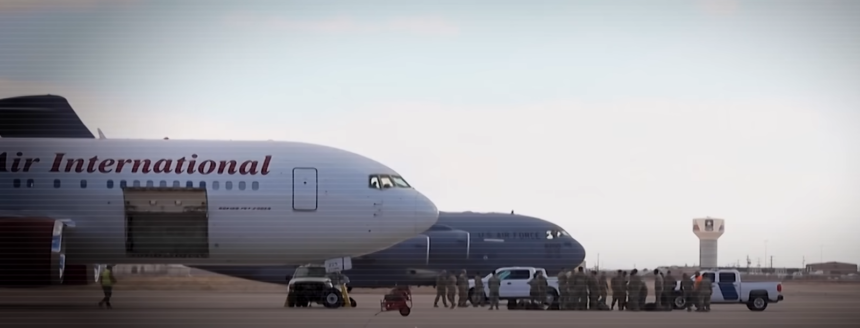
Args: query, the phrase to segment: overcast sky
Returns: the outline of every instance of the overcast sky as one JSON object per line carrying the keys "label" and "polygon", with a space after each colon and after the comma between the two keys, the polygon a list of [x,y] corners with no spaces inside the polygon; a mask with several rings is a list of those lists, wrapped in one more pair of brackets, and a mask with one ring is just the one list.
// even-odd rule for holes
{"label": "overcast sky", "polygon": [[707,216],[726,219],[726,232],[720,241],[720,265],[765,257],[765,244],[775,266],[794,266],[822,260],[860,262],[860,23],[860,1],[657,1],[506,1],[490,5],[485,1],[449,0],[417,1],[195,1],[1,0],[0,5],[0,96],[48,93],[65,95],[91,130],[100,128],[112,138],[276,139],[320,143],[354,151],[388,164],[435,201],[440,210],[509,211],[536,216],[561,225],[586,247],[590,266],[600,257],[602,267],[647,267],[698,262],[698,245],[690,220]]}

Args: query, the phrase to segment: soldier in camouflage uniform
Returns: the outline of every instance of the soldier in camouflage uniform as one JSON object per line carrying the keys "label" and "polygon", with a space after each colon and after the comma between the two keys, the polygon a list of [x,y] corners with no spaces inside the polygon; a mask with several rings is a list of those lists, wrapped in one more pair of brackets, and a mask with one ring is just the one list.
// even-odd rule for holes
{"label": "soldier in camouflage uniform", "polygon": [[610,305],[610,310],[614,310],[616,303],[618,304],[620,310],[623,302],[620,297],[622,293],[621,289],[622,279],[622,270],[618,270],[615,276],[611,278],[610,283],[613,298]]}
{"label": "soldier in camouflage uniform", "polygon": [[671,271],[667,271],[665,278],[664,276],[663,295],[663,300],[664,310],[671,311],[674,309],[674,299],[675,289],[677,285],[677,279],[673,276]]}
{"label": "soldier in camouflage uniform", "polygon": [[472,300],[475,307],[482,307],[486,305],[486,301],[484,288],[484,284],[481,276],[479,272],[475,274],[474,281],[474,288]]}
{"label": "soldier in camouflage uniform", "polygon": [[568,285],[566,272],[566,268],[564,268],[557,274],[559,293],[559,297],[558,301],[559,305],[559,310],[565,309],[565,305],[567,301],[568,293]]}
{"label": "soldier in camouflage uniform", "polygon": [[598,273],[597,271],[592,271],[590,275],[589,274],[587,279],[588,297],[588,310],[598,310],[599,308],[598,304],[599,294],[599,286],[597,277]]}
{"label": "soldier in camouflage uniform", "polygon": [[692,311],[692,307],[694,302],[694,297],[693,297],[695,293],[694,288],[694,280],[687,277],[686,273],[682,273],[681,279],[681,289],[683,296],[685,300],[685,307],[687,312]]}
{"label": "soldier in camouflage uniform", "polygon": [[452,309],[456,307],[456,297],[457,287],[456,289],[457,278],[455,274],[451,273],[448,278],[448,284],[447,293],[448,301],[450,302],[451,306],[450,308]]}
{"label": "soldier in camouflage uniform", "polygon": [[606,300],[608,295],[608,291],[609,287],[607,278],[605,272],[601,272],[598,279],[598,286],[599,296],[598,303],[601,310],[605,307],[607,307]]}
{"label": "soldier in camouflage uniform", "polygon": [[697,311],[704,312],[710,312],[710,307],[712,292],[712,281],[707,275],[703,275],[703,277],[698,287],[699,307]]}
{"label": "soldier in camouflage uniform", "polygon": [[498,273],[494,273],[492,277],[488,281],[487,286],[488,284],[489,292],[490,304],[489,310],[494,310],[494,306],[497,311],[499,308],[499,292],[500,288],[501,280],[498,276]]}
{"label": "soldier in camouflage uniform", "polygon": [[546,301],[549,290],[548,281],[546,277],[544,276],[542,272],[539,271],[535,274],[537,275],[538,285],[539,305],[542,310]]}
{"label": "soldier in camouflage uniform", "polygon": [[443,270],[436,279],[436,297],[434,301],[434,307],[438,307],[438,303],[441,298],[444,306],[447,308],[448,306],[446,298],[446,293],[448,282],[448,275],[446,270]]}
{"label": "soldier in camouflage uniform", "polygon": [[658,269],[654,269],[653,272],[655,277],[654,280],[655,304],[656,310],[662,310],[663,306],[661,298],[663,294],[663,278],[661,274]]}
{"label": "soldier in camouflage uniform", "polygon": [[457,306],[462,307],[468,307],[468,278],[466,274],[466,270],[462,270],[462,272],[458,276],[456,280],[458,294],[459,298],[458,299]]}
{"label": "soldier in camouflage uniform", "polygon": [[621,285],[620,289],[622,293],[619,302],[621,303],[619,306],[619,310],[627,310],[629,301],[628,297],[629,281],[629,276],[627,271],[622,271]]}
{"label": "soldier in camouflage uniform", "polygon": [[584,268],[578,267],[572,278],[572,285],[574,301],[574,310],[585,310],[587,307],[587,278],[584,272]]}
{"label": "soldier in camouflage uniform", "polygon": [[641,279],[638,275],[638,270],[634,269],[630,273],[627,289],[628,300],[627,305],[627,310],[636,312],[640,311],[639,300],[639,295],[641,291],[642,283]]}

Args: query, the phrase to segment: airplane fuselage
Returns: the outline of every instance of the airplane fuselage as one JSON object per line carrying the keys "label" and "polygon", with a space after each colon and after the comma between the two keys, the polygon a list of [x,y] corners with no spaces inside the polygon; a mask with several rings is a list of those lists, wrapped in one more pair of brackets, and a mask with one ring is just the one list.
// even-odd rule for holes
{"label": "airplane fuselage", "polygon": [[[344,273],[349,276],[352,286],[360,288],[389,287],[395,284],[431,285],[440,271],[445,270],[458,272],[464,269],[470,274],[487,273],[499,267],[518,265],[544,267],[553,275],[563,268],[572,268],[583,262],[586,250],[578,242],[556,225],[540,219],[526,216],[496,213],[463,213],[441,212],[438,223],[423,233],[384,250],[352,259],[354,268]],[[196,266],[201,269],[258,281],[277,283],[286,283],[296,267],[290,266],[264,266],[230,267]]]}
{"label": "airplane fuselage", "polygon": [[395,171],[375,161],[347,151],[312,144],[284,142],[88,139],[0,139],[0,217],[41,217],[70,220],[75,225],[66,227],[63,243],[68,264],[135,263],[251,265],[292,264],[344,256],[357,256],[384,249],[429,228],[437,219],[438,213],[432,202],[404,182],[385,189],[371,185],[371,180],[400,178]]}

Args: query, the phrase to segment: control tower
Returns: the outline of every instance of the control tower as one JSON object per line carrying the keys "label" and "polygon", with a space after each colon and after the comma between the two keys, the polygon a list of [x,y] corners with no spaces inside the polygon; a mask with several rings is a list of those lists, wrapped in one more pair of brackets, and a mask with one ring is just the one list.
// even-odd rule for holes
{"label": "control tower", "polygon": [[707,217],[699,219],[693,219],[693,233],[700,239],[700,251],[699,266],[703,268],[714,268],[718,267],[718,239],[723,235],[725,226],[724,219],[719,219]]}

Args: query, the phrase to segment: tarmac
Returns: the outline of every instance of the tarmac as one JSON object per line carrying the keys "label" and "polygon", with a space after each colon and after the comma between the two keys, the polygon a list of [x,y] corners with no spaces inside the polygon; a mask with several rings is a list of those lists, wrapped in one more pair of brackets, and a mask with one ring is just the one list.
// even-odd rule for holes
{"label": "tarmac", "polygon": [[308,308],[283,308],[285,295],[278,293],[265,293],[202,291],[154,291],[120,290],[116,292],[112,301],[114,309],[99,309],[96,304],[101,297],[100,289],[0,289],[0,326],[19,327],[37,325],[88,327],[109,325],[117,327],[168,327],[172,326],[229,327],[327,327],[385,328],[392,327],[448,328],[466,325],[476,326],[529,328],[537,324],[542,328],[582,325],[605,327],[688,325],[698,327],[755,326],[794,327],[824,325],[831,327],[856,327],[860,316],[860,284],[842,284],[792,285],[784,284],[785,302],[770,305],[764,312],[751,312],[742,304],[715,304],[709,313],[679,311],[665,312],[592,312],[507,310],[503,301],[500,311],[489,311],[485,308],[462,308],[450,309],[433,307],[434,295],[416,294],[411,315],[404,318],[396,312],[378,312],[382,291],[372,294],[357,291],[351,295],[359,303],[356,308],[327,309],[318,304]]}

